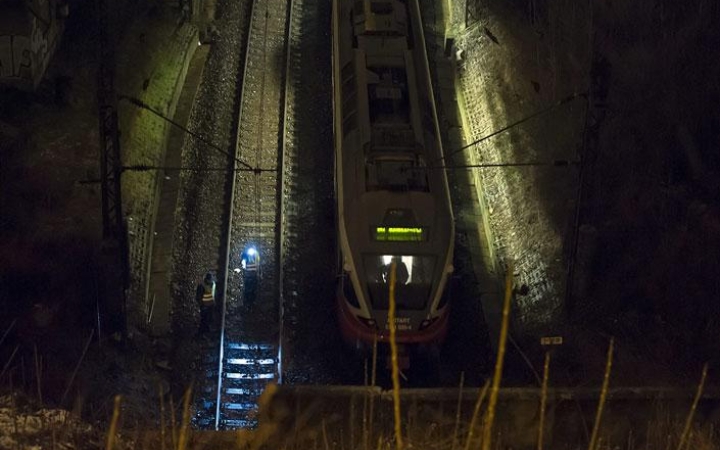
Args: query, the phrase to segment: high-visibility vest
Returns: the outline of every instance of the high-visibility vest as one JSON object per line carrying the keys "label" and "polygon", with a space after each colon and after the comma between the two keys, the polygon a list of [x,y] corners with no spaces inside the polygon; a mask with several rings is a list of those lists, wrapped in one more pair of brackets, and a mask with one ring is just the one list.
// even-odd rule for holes
{"label": "high-visibility vest", "polygon": [[214,305],[215,283],[203,283],[203,291],[202,302],[204,306],[210,306]]}
{"label": "high-visibility vest", "polygon": [[244,265],[244,269],[247,271],[257,271],[259,266],[259,255],[256,254],[251,256],[246,254],[244,257],[245,264]]}

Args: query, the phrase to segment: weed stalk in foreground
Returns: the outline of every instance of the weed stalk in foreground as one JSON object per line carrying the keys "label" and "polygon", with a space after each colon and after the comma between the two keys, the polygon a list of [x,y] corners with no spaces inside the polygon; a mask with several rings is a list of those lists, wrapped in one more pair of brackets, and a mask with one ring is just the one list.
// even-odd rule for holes
{"label": "weed stalk in foreground", "polygon": [[188,430],[189,430],[190,414],[190,400],[192,396],[192,384],[187,390],[184,397],[183,406],[183,411],[181,427],[179,436],[177,450],[185,450],[189,439],[189,435]]}
{"label": "weed stalk in foreground", "polygon": [[543,371],[543,376],[541,392],[541,398],[540,413],[538,431],[538,435],[537,450],[543,450],[544,438],[544,427],[547,398],[547,394],[549,374],[550,352],[546,351],[544,360]]}
{"label": "weed stalk in foreground", "polygon": [[612,337],[608,349],[606,363],[600,399],[597,410],[594,424],[588,449],[591,450],[595,450],[598,445],[599,431],[601,421],[604,407],[606,401],[608,388],[612,365],[614,346],[614,337]]}
{"label": "weed stalk in foreground", "polygon": [[175,449],[177,448],[177,431],[175,414],[175,410],[174,403],[172,395],[170,397],[170,406],[171,434],[171,438],[172,448]]}
{"label": "weed stalk in foreground", "polygon": [[490,384],[490,380],[487,380],[477,398],[474,409],[473,414],[469,428],[464,450],[469,450],[478,418],[481,405],[487,393]]}
{"label": "weed stalk in foreground", "polygon": [[487,413],[484,420],[483,433],[482,450],[491,450],[491,443],[492,429],[494,421],[500,383],[502,377],[504,358],[508,333],[510,306],[512,295],[513,273],[513,265],[511,262],[507,269],[505,281],[505,291],[502,314],[501,330],[499,339],[498,350],[490,394]]}
{"label": "weed stalk in foreground", "polygon": [[461,413],[462,399],[464,383],[464,377],[465,373],[463,370],[461,373],[459,386],[458,399],[456,410],[456,414],[455,421],[451,446],[451,450],[455,450],[456,445]]}
{"label": "weed stalk in foreground", "polygon": [[396,306],[395,301],[395,293],[396,273],[397,263],[393,260],[391,267],[389,293],[389,308],[388,319],[390,330],[390,338],[392,371],[393,394],[395,441],[397,450],[403,450],[403,443],[401,429],[400,392],[398,358],[398,350],[396,340],[395,310]]}
{"label": "weed stalk in foreground", "polygon": [[706,380],[708,368],[708,364],[705,363],[702,371],[701,380],[698,386],[697,391],[687,418],[684,426],[680,441],[678,445],[678,450],[683,450],[684,447],[690,433],[690,429],[693,418],[700,398],[704,389],[704,385]]}
{"label": "weed stalk in foreground", "polygon": [[114,407],[110,427],[108,434],[106,446],[106,450],[113,450],[115,443],[116,434],[117,430],[117,426],[120,414],[120,406],[122,397],[120,395],[116,395],[114,399]]}
{"label": "weed stalk in foreground", "polygon": [[165,416],[164,397],[161,383],[159,386],[160,416],[161,434],[161,450],[166,450],[166,439],[165,420]]}

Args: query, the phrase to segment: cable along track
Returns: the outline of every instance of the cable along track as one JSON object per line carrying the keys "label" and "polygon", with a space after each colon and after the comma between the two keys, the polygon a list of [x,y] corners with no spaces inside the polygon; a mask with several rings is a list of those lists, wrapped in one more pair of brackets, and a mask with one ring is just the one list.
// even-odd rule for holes
{"label": "cable along track", "polygon": [[[285,103],[286,52],[289,28],[289,16],[292,3],[285,0],[254,0],[245,61],[235,156],[260,171],[236,171],[233,182],[229,220],[227,283],[222,310],[215,425],[216,429],[252,428],[257,425],[257,402],[260,394],[269,383],[278,381],[280,372],[279,342],[282,325],[280,319],[280,234],[282,162]],[[255,246],[260,253],[260,265],[255,277],[241,269],[241,252],[250,246]]]}

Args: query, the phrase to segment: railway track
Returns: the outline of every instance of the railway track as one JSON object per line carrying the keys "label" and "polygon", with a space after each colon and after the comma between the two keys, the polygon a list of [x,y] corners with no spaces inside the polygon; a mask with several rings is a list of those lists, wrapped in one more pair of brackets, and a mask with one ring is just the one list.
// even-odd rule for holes
{"label": "railway track", "polygon": [[[334,228],[332,113],[330,62],[329,10],[323,0],[294,0],[290,3],[273,0],[253,0],[245,56],[237,131],[234,176],[229,210],[227,263],[218,277],[227,281],[223,298],[220,342],[210,346],[202,364],[206,378],[203,389],[205,417],[198,422],[201,427],[218,429],[251,428],[257,424],[257,404],[259,396],[269,383],[282,382],[285,374],[290,383],[362,383],[363,364],[341,347],[333,312]],[[249,283],[240,267],[240,254],[249,245],[255,245],[262,256],[257,284]],[[261,171],[248,171],[237,162],[242,161]],[[292,349],[292,356],[285,359],[283,349]]]}
{"label": "railway track", "polygon": [[[225,293],[223,297],[217,375],[214,424],[209,424],[216,429],[251,428],[257,425],[257,400],[267,384],[278,381],[281,372],[279,340],[282,327],[280,317],[281,258],[278,250],[281,240],[281,213],[283,153],[284,107],[290,3],[282,0],[254,0],[248,36],[236,144],[236,160],[245,161],[257,171],[234,171],[228,226],[228,240]],[[240,255],[249,246],[256,247],[260,255],[260,265],[256,274],[242,271]]]}
{"label": "railway track", "polygon": [[284,382],[296,384],[341,384],[362,382],[362,363],[343,347],[334,313],[335,297],[336,256],[334,238],[335,233],[334,164],[331,61],[330,8],[327,0],[293,0],[292,18],[288,57],[286,109],[287,113],[284,152],[284,185],[282,260],[284,312],[285,347],[290,353],[283,365]]}
{"label": "railway track", "polygon": [[[204,340],[200,365],[201,381],[195,418],[196,426],[207,429],[251,428],[255,426],[258,396],[270,382],[282,383],[287,370],[283,364],[286,359],[292,372],[287,381],[307,383],[344,383],[348,377],[336,374],[355,367],[340,355],[339,342],[332,334],[336,327],[332,311],[334,286],[333,205],[333,165],[330,60],[329,11],[324,0],[297,0],[281,3],[276,0],[254,0],[248,18],[244,65],[237,77],[241,84],[234,159],[231,163],[232,177],[228,176],[225,221],[227,248],[222,248],[218,278],[223,300],[220,339]],[[250,283],[241,269],[240,253],[251,244],[257,248],[262,259],[257,283]],[[285,347],[293,348],[294,356],[284,358]],[[248,170],[248,165],[261,171]]]}

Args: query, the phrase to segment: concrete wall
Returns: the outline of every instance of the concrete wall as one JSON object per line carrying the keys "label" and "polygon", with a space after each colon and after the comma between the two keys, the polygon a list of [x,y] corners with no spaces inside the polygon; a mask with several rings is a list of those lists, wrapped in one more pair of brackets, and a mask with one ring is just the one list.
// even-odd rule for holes
{"label": "concrete wall", "polygon": [[[260,429],[273,430],[276,436],[275,449],[290,444],[298,448],[311,448],[318,440],[333,443],[345,443],[339,448],[374,448],[378,442],[392,442],[394,420],[392,392],[369,387],[313,386],[281,386],[276,389],[268,389],[261,400]],[[655,448],[675,448],[694,395],[694,389],[618,388],[609,390],[598,432],[604,448],[620,449]],[[406,389],[399,393],[403,437],[409,448],[452,448],[464,448],[468,437],[473,448],[479,448],[489,395],[484,395],[475,426],[471,427],[473,414],[478,398],[482,396],[482,388],[464,388],[461,393],[458,389]],[[543,424],[545,448],[557,450],[586,448],[592,431],[600,396],[600,390],[591,388],[574,389],[550,388],[547,393]],[[514,449],[536,449],[540,418],[541,390],[533,388],[500,388],[493,429],[493,448]],[[718,390],[706,389],[698,404],[693,423],[693,440],[687,448],[703,448],[699,444],[717,436],[707,428],[719,420]]]}

